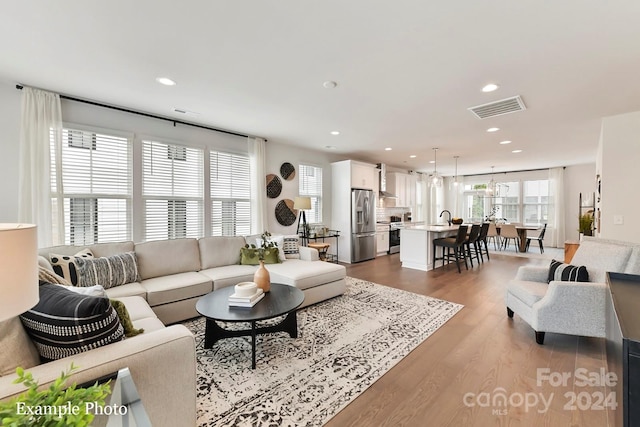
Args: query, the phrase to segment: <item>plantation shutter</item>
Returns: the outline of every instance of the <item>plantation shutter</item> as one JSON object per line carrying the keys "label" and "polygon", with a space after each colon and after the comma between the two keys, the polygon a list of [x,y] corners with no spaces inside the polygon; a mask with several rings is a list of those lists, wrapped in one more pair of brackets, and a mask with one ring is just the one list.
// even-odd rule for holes
{"label": "plantation shutter", "polygon": [[145,240],[152,240],[182,238],[197,238],[203,236],[203,208],[204,204],[203,175],[204,168],[203,164],[204,154],[202,149],[177,145],[154,141],[143,141],[143,194],[145,214]]}
{"label": "plantation shutter", "polygon": [[212,235],[220,236],[250,235],[251,213],[249,159],[247,155],[243,155],[212,151],[210,155],[210,179],[212,211]]}
{"label": "plantation shutter", "polygon": [[311,209],[304,212],[308,223],[322,223],[322,168],[308,165],[301,165],[299,167],[299,196],[308,196],[311,200]]}
{"label": "plantation shutter", "polygon": [[[56,152],[53,135],[51,135],[51,189],[52,193],[53,231],[64,244],[85,245],[101,242],[131,240],[132,155],[132,142],[128,137],[109,134],[105,132],[65,128],[62,132],[62,140],[60,153]],[[56,226],[58,214],[64,217],[64,230],[58,230]]]}

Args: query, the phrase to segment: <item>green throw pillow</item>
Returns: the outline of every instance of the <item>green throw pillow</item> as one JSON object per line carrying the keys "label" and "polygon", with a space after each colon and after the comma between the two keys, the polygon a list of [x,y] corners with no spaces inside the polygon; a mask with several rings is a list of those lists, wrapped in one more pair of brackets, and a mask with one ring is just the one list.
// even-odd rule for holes
{"label": "green throw pillow", "polygon": [[[259,261],[258,248],[245,248],[241,248],[241,254],[240,265],[258,265]],[[269,249],[265,250],[265,255],[264,264],[274,264],[280,262],[279,257],[278,250],[277,246]]]}
{"label": "green throw pillow", "polygon": [[125,337],[129,338],[135,336],[144,332],[144,329],[138,329],[134,328],[127,309],[124,303],[120,301],[116,300],[110,299],[110,302],[113,308],[115,309],[119,319],[124,329],[125,333]]}

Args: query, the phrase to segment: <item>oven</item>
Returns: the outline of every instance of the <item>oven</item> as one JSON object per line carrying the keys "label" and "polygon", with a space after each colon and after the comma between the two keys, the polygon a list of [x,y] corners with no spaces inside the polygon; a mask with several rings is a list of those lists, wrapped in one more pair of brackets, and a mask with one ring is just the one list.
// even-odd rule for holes
{"label": "oven", "polygon": [[389,226],[389,249],[388,254],[398,253],[400,250],[400,230],[405,226],[401,223],[391,223]]}

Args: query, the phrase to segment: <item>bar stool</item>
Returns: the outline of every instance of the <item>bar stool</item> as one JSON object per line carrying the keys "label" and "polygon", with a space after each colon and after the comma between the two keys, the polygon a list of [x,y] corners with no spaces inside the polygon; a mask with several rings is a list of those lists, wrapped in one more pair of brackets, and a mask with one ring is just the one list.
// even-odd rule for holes
{"label": "bar stool", "polygon": [[465,239],[464,244],[467,250],[467,254],[472,268],[473,266],[473,260],[474,258],[478,261],[478,265],[481,262],[480,251],[478,248],[478,241],[480,233],[481,228],[481,224],[473,224],[469,233],[468,237]]}
{"label": "bar stool", "polygon": [[[436,260],[441,258],[436,258],[436,247],[442,247],[442,266],[446,258],[448,264],[452,258],[455,259],[459,274],[460,272],[461,274],[460,261],[464,261],[465,267],[468,271],[468,267],[464,250],[464,246],[467,235],[468,226],[460,224],[456,237],[450,237],[435,239],[433,241],[433,259],[434,269]],[[454,255],[451,254],[451,249],[454,249]]]}
{"label": "bar stool", "polygon": [[[487,242],[490,223],[483,223],[481,227],[480,234],[478,239],[478,243],[480,250],[480,255],[483,262],[483,253],[486,254],[488,261],[490,258],[488,248],[488,242]],[[484,243],[484,249],[482,248]]]}

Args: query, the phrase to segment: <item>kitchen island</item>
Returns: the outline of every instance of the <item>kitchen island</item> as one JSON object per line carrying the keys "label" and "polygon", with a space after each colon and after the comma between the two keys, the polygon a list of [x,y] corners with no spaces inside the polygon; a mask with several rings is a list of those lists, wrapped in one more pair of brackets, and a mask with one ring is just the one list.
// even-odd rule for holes
{"label": "kitchen island", "polygon": [[407,227],[401,229],[400,248],[400,260],[403,267],[426,271],[434,269],[433,260],[433,240],[444,237],[455,236],[459,226],[455,225],[450,226],[445,224],[443,225],[419,225]]}

